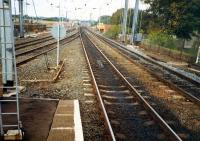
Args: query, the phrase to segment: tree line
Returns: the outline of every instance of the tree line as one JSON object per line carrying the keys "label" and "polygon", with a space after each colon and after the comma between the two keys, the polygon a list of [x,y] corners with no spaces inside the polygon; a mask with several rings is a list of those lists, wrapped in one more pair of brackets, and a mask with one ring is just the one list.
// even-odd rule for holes
{"label": "tree line", "polygon": [[[176,36],[178,38],[190,40],[192,36],[196,36],[199,37],[200,31],[200,0],[143,0],[143,2],[149,5],[148,9],[143,11],[139,11],[138,25],[138,29],[136,30],[141,30],[145,33],[150,33],[150,31],[155,29],[161,31],[170,35]],[[122,23],[123,13],[124,9],[122,8],[113,13],[111,17],[107,16],[102,16],[101,18],[101,22],[115,25],[119,25]],[[130,28],[132,27],[133,13],[134,15],[133,9],[129,9],[128,12],[127,27]]]}

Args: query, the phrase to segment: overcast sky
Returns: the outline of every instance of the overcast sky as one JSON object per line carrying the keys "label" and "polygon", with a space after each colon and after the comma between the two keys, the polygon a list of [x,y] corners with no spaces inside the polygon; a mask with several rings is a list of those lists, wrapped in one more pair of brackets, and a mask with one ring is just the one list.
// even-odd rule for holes
{"label": "overcast sky", "polygon": [[[125,0],[60,0],[61,2],[61,16],[65,17],[67,12],[67,14],[68,18],[73,19],[85,20],[89,20],[91,16],[92,20],[98,20],[99,15],[110,15],[118,9],[124,7]],[[38,16],[51,17],[57,17],[59,14],[58,8],[56,8],[59,4],[59,0],[33,0],[35,4],[36,11]],[[31,16],[35,16],[34,8],[32,0],[24,0],[24,14],[27,14]],[[16,12],[18,15],[18,0],[12,0],[13,12],[14,13]],[[134,6],[135,0],[129,0],[129,8],[133,8]],[[140,3],[140,9],[146,9],[148,5],[144,5],[143,3]]]}

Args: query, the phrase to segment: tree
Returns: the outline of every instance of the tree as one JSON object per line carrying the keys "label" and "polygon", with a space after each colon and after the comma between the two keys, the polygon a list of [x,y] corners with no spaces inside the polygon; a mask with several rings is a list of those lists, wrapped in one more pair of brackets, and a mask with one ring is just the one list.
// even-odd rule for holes
{"label": "tree", "polygon": [[105,16],[101,16],[100,18],[100,22],[106,24],[110,24],[111,20],[111,16],[103,15]]}
{"label": "tree", "polygon": [[[139,13],[138,24],[138,29],[136,29],[139,33],[139,27],[141,27],[140,31],[141,30],[145,32],[143,33],[148,33],[151,26],[153,26],[153,23],[151,21],[152,17],[153,16],[146,11],[141,11],[140,9]],[[124,9],[122,8],[120,9],[119,9],[115,12],[112,14],[111,20],[111,24],[118,25],[120,25],[122,22],[123,17],[123,13]],[[130,29],[132,28],[132,24],[133,20],[134,9],[130,8],[129,10],[128,8],[128,14],[127,25],[128,29]],[[128,30],[130,31],[132,30]]]}
{"label": "tree", "polygon": [[122,17],[124,8],[120,9],[117,10],[117,11],[113,13],[111,19],[111,23],[115,25],[118,25],[122,23]]}
{"label": "tree", "polygon": [[180,38],[185,39],[191,39],[192,34],[199,34],[200,32],[200,0],[142,0],[146,3],[150,5],[150,7],[147,11],[153,16],[152,20],[154,20],[154,23],[158,23],[159,27],[170,34],[173,34]]}
{"label": "tree", "polygon": [[116,38],[120,32],[121,30],[120,26],[118,25],[113,25],[105,34],[107,37],[112,38]]}

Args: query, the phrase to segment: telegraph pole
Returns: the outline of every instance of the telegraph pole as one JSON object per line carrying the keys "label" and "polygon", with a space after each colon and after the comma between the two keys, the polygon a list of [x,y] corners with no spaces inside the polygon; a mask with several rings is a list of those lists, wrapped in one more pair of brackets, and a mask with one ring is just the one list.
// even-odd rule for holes
{"label": "telegraph pole", "polygon": [[125,6],[124,10],[123,23],[122,36],[123,34],[123,42],[126,42],[126,32],[127,28],[126,30],[127,23],[127,19],[128,9],[128,4],[129,0],[125,0]]}
{"label": "telegraph pole", "polygon": [[138,18],[139,4],[139,0],[136,0],[135,3],[134,13],[133,18],[132,31],[132,35],[131,42],[133,45],[134,41],[135,31],[137,23]]}
{"label": "telegraph pole", "polygon": [[23,38],[24,36],[23,22],[23,0],[18,0],[19,2],[19,12],[20,20],[19,18],[20,26],[20,38]]}

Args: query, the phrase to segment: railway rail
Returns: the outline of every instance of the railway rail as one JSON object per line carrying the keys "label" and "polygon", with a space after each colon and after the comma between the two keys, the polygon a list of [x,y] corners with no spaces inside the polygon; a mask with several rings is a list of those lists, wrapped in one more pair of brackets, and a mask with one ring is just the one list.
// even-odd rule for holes
{"label": "railway rail", "polygon": [[40,35],[34,38],[29,37],[27,38],[20,38],[20,40],[16,40],[15,42],[15,46],[21,46],[19,45],[29,44],[30,42],[34,42],[41,39],[41,40],[46,38],[50,37],[49,33],[45,33],[45,34]]}
{"label": "railway rail", "polygon": [[182,140],[163,119],[154,109],[140,94],[136,89],[135,86],[131,85],[124,75],[116,68],[106,56],[97,46],[93,44],[90,38],[83,31],[82,36],[82,43],[85,54],[90,70],[96,90],[97,96],[103,112],[104,118],[109,135],[110,139],[114,141],[117,140],[132,141],[133,139],[137,141],[142,140],[154,141],[157,140],[163,140],[167,141],[169,140],[176,141],[180,141]]}
{"label": "railway rail", "polygon": [[[24,64],[36,58],[41,55],[46,54],[51,51],[57,48],[55,45],[58,43],[55,41],[51,41],[53,42],[45,43],[44,45],[26,50],[22,52],[18,52],[16,53],[17,61],[17,66],[23,65]],[[78,32],[73,34],[72,35],[61,40],[60,43],[62,45],[70,42],[74,40],[79,37],[79,33]]]}
{"label": "railway rail", "polygon": [[[21,49],[25,47],[36,45],[41,43],[49,41],[54,39],[50,34],[50,33],[47,34],[42,36],[42,35],[39,36],[35,38],[25,39],[27,40],[17,41],[15,44],[15,49],[17,50]],[[70,33],[76,30],[75,28],[68,30],[65,32]]]}
{"label": "railway rail", "polygon": [[37,39],[33,40],[29,42],[25,42],[18,44],[17,43],[15,49],[16,51],[26,47],[29,46],[37,45],[38,44],[49,41],[55,39],[50,35],[48,36],[47,36]]}
{"label": "railway rail", "polygon": [[[167,122],[185,141],[191,141],[189,140],[197,141],[200,139],[199,132],[200,134],[199,124],[200,124],[199,120],[200,112],[198,102],[188,100],[187,96],[182,96],[181,92],[174,89],[169,85],[160,80],[160,78],[154,75],[149,71],[148,71],[147,67],[143,67],[138,59],[129,58],[126,54],[122,54],[117,48],[110,48],[108,45],[97,38],[90,33],[88,33],[94,43],[99,46],[102,52],[104,52],[107,56],[112,62],[121,72],[131,84],[137,86],[136,88],[140,93],[148,102],[152,104],[152,106]],[[155,74],[157,70],[154,70]]]}
{"label": "railway rail", "polygon": [[200,105],[200,85],[199,81],[192,79],[194,78],[188,77],[186,76],[181,73],[154,60],[136,52],[127,49],[127,48],[120,44],[110,39],[104,37],[89,30],[88,31],[97,37],[102,41],[108,45],[113,48],[117,48],[120,53],[121,54],[129,58],[129,60],[133,60],[137,59],[140,64],[145,68],[149,68],[147,70],[153,75],[161,81],[168,84],[171,88],[176,90],[177,91],[178,91],[190,100],[194,102],[199,105]]}
{"label": "railway rail", "polygon": [[[34,51],[38,51],[39,49],[43,49],[52,45],[52,44],[56,44],[58,42],[54,39],[50,40],[52,41],[46,41],[45,43],[45,41],[41,44],[37,44],[40,46],[32,46],[31,48],[27,48],[27,47],[22,50],[18,50],[16,53],[16,57],[24,55],[30,53]],[[78,33],[76,33],[72,34],[73,35],[66,37],[68,38],[72,38],[78,35],[76,34]],[[62,40],[61,41],[62,43]]]}

